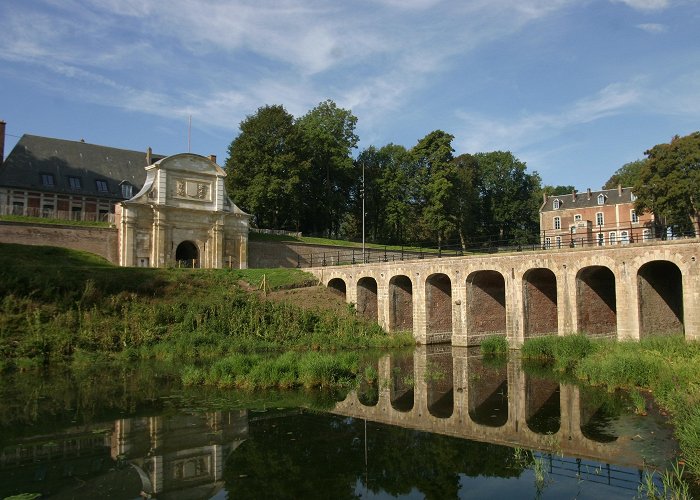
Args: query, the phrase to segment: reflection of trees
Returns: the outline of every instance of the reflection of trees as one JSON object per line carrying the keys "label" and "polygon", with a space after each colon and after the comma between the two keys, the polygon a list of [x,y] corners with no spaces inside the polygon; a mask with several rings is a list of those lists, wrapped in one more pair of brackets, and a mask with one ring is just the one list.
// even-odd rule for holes
{"label": "reflection of trees", "polygon": [[385,491],[392,495],[408,494],[414,487],[428,498],[455,498],[460,488],[460,475],[473,476],[515,477],[524,470],[514,459],[510,448],[368,422],[367,443],[368,460],[366,469],[364,458],[364,421],[328,415],[306,414],[277,420],[271,419],[250,423],[250,439],[239,448],[228,461],[224,474],[229,494],[233,497],[256,498],[262,496],[280,498],[323,497],[344,498],[353,497],[357,481],[375,493]]}

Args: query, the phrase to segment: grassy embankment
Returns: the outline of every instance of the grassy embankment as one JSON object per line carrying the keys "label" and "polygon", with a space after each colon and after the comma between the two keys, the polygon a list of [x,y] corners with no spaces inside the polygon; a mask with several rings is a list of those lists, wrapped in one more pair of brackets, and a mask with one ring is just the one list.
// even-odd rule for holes
{"label": "grassy embankment", "polygon": [[126,362],[147,359],[176,362],[183,366],[184,382],[252,388],[264,387],[327,386],[347,384],[361,372],[359,349],[396,347],[414,342],[409,334],[388,335],[375,324],[361,320],[350,307],[341,313],[301,308],[287,302],[266,300],[261,294],[247,291],[258,287],[264,274],[271,290],[314,283],[313,276],[296,269],[254,270],[208,270],[119,268],[94,255],[51,247],[33,247],[2,244],[0,250],[0,369],[30,369],[67,360],[83,360],[92,356],[108,357]]}
{"label": "grassy embankment", "polygon": [[[541,360],[550,364],[555,371],[570,374],[582,381],[609,389],[622,388],[650,391],[659,405],[669,411],[681,451],[681,462],[695,478],[700,478],[700,343],[686,342],[683,337],[650,337],[639,342],[595,341],[582,335],[571,335],[562,337],[542,337],[526,341],[521,350],[524,359]],[[638,396],[639,412],[645,412],[644,399]]]}

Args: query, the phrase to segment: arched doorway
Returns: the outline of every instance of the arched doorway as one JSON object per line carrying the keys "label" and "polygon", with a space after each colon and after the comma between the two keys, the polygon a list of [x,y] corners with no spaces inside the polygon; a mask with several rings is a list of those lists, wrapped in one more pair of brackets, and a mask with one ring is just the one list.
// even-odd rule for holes
{"label": "arched doorway", "polygon": [[176,250],[176,260],[178,264],[178,267],[182,267],[199,268],[200,266],[199,252],[197,247],[192,241],[184,241],[179,244]]}

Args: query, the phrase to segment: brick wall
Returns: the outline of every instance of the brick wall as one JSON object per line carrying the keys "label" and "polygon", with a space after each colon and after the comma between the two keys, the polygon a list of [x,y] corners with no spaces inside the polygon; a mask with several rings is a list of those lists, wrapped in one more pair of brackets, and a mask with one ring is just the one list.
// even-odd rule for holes
{"label": "brick wall", "polygon": [[0,243],[10,243],[28,245],[37,245],[56,246],[94,253],[101,256],[114,263],[118,263],[117,230],[113,228],[102,228],[67,226],[48,224],[29,224],[25,223],[0,221]]}

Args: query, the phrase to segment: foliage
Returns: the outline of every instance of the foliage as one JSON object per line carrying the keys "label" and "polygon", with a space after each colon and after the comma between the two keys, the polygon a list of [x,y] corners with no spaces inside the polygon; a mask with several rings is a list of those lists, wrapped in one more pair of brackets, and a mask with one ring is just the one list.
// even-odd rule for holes
{"label": "foliage", "polygon": [[350,189],[358,177],[353,166],[351,154],[359,139],[355,132],[357,119],[351,111],[340,108],[331,100],[325,100],[296,121],[302,135],[302,145],[304,158],[308,160],[310,165],[309,176],[302,182],[303,198],[303,222],[301,229],[304,233],[331,235],[338,235],[341,221],[348,208]]}
{"label": "foliage", "polygon": [[240,125],[240,134],[231,143],[228,150],[229,156],[226,162],[228,192],[239,205],[253,216],[253,223],[260,227],[287,228],[298,229],[300,225],[301,187],[302,179],[307,177],[308,161],[301,154],[301,133],[292,116],[280,105],[260,107],[255,114],[247,117]]}
{"label": "foliage", "polygon": [[503,336],[491,336],[483,340],[481,344],[481,352],[485,355],[500,355],[507,354],[509,350],[507,339]]}
{"label": "foliage", "polygon": [[548,196],[554,196],[571,194],[576,188],[571,185],[556,185],[558,186],[545,185],[542,189],[542,193]]}
{"label": "foliage", "polygon": [[640,178],[641,171],[645,166],[647,159],[640,159],[625,164],[616,171],[608,180],[604,185],[602,189],[614,189],[620,186],[625,187],[629,187],[637,185]]}
{"label": "foliage", "polygon": [[512,240],[527,243],[536,239],[539,229],[540,178],[536,172],[532,174],[526,173],[526,165],[509,152],[496,151],[489,153],[479,153],[475,155],[479,164],[481,184],[482,224],[486,234],[497,235],[498,240]]}
{"label": "foliage", "polygon": [[647,211],[654,213],[656,222],[665,225],[674,225],[681,231],[698,231],[700,220],[700,201],[697,196],[700,191],[700,132],[695,132],[683,137],[674,137],[669,144],[659,144],[645,152],[648,158],[641,170],[637,181],[634,186],[634,191],[637,197],[635,204],[636,210],[640,213]]}

